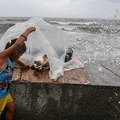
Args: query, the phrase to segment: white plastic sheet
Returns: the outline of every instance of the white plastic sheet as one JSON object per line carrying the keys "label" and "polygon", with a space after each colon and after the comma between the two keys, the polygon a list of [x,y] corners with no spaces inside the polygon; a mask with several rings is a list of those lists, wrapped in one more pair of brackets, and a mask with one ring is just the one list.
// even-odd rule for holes
{"label": "white plastic sheet", "polygon": [[[8,29],[2,37],[0,41],[0,51],[2,51],[7,42],[11,40],[11,39],[18,38],[28,27],[32,26],[36,27],[36,31],[29,34],[27,42],[25,42],[27,46],[27,50],[26,53],[20,58],[23,59],[26,63],[26,61],[30,63],[31,64],[33,64],[34,58],[40,54],[47,54],[49,63],[50,65],[50,69],[49,74],[50,78],[55,80],[60,76],[64,75],[64,71],[65,71],[80,67],[82,67],[84,66],[80,63],[76,61],[76,62],[73,60],[69,62],[65,63],[64,61],[66,52],[68,48],[69,41],[66,33],[52,26],[46,22],[41,18],[32,18],[27,21],[23,22],[20,22]],[[77,62],[77,66],[76,64]]]}

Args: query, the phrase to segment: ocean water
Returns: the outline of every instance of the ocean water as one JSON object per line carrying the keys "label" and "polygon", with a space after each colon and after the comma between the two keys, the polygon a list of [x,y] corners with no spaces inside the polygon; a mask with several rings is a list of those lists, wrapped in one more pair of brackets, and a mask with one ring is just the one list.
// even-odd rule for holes
{"label": "ocean water", "polygon": [[[105,62],[110,64],[114,64],[117,69],[120,68],[119,65],[120,67],[120,19],[100,19],[74,18],[42,18],[46,21],[52,25],[64,31],[68,34],[69,40],[69,47],[72,47],[74,50],[74,56],[75,56],[79,57],[81,61],[84,65],[85,66],[90,64],[94,65],[98,64],[102,62]],[[17,17],[18,18],[10,17],[3,18],[1,16],[0,21],[0,37],[2,36],[7,29],[13,25],[18,22],[24,21],[30,19],[21,17],[23,18]],[[88,78],[94,74],[89,72],[88,72]],[[101,68],[97,68],[98,72],[102,71],[101,70]],[[99,76],[98,78],[97,77],[98,81],[100,80]],[[117,74],[119,78],[119,73]],[[95,82],[97,83],[95,84],[101,84],[99,83]],[[112,70],[109,71],[113,72]],[[90,78],[93,79],[93,78],[94,77]],[[87,67],[86,70],[87,72]]]}
{"label": "ocean water", "polygon": [[[114,19],[89,19],[71,18],[42,18],[46,21],[52,25],[64,31],[68,34],[69,40],[69,46],[73,48],[75,56],[81,57],[80,58],[83,63],[90,62],[94,62],[102,60],[105,61],[113,62],[113,61],[117,63],[115,64],[120,64],[120,20]],[[4,18],[0,18],[0,31],[1,37],[7,29],[13,25],[18,22],[24,21],[29,19],[30,18],[16,17],[2,17]]]}
{"label": "ocean water", "polygon": [[70,42],[69,46],[73,48],[75,56],[79,56],[82,62],[85,63],[93,63],[101,61],[115,62],[118,66],[120,63],[120,20],[99,19],[53,19],[55,18],[48,20],[48,22],[56,27],[63,30],[67,32],[69,37]]}

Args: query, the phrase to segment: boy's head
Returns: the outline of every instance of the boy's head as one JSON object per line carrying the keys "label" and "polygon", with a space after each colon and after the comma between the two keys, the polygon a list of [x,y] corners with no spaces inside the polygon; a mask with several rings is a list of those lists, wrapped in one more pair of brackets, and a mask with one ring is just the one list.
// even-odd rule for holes
{"label": "boy's head", "polygon": [[[25,43],[23,43],[17,50],[13,52],[13,53],[10,57],[15,60],[16,59],[18,59],[26,50],[27,49]],[[5,47],[5,49],[9,48],[10,47],[16,42],[17,38],[13,39],[12,38],[11,42],[8,42]]]}

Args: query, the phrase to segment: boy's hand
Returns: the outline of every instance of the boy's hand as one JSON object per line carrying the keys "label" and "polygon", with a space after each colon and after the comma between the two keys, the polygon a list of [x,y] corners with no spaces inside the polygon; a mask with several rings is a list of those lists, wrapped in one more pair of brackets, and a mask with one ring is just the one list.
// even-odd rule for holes
{"label": "boy's hand", "polygon": [[34,27],[28,27],[24,33],[23,34],[26,38],[29,34],[30,33],[36,30],[36,28]]}
{"label": "boy's hand", "polygon": [[30,27],[26,29],[26,32],[30,33],[36,30],[36,28],[34,27]]}
{"label": "boy's hand", "polygon": [[24,68],[29,69],[30,67],[29,63],[24,63]]}
{"label": "boy's hand", "polygon": [[21,66],[23,66],[23,67],[28,69],[29,67],[30,69],[30,66],[28,62],[24,62],[19,59],[14,61],[15,62]]}

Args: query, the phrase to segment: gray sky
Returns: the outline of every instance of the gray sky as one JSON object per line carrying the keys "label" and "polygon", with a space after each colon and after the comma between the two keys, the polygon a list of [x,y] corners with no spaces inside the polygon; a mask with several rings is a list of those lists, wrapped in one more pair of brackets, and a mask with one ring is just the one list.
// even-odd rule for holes
{"label": "gray sky", "polygon": [[63,17],[68,18],[66,17],[79,18],[120,18],[120,0],[0,0],[0,16],[13,17]]}

